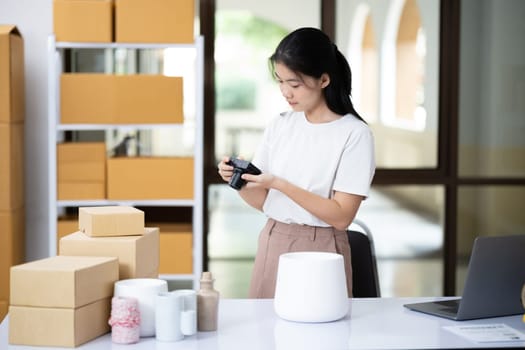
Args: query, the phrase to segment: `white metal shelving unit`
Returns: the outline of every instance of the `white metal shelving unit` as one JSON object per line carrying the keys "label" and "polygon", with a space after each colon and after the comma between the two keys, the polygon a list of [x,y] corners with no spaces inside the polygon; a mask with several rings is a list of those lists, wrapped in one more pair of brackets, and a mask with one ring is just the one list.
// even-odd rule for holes
{"label": "white metal shelving unit", "polygon": [[[49,164],[48,177],[49,199],[48,205],[49,213],[49,243],[48,252],[50,257],[56,255],[57,224],[58,212],[61,208],[72,207],[106,205],[185,207],[192,207],[193,247],[193,274],[179,274],[159,275],[162,279],[191,281],[194,289],[197,288],[202,270],[203,223],[203,96],[204,58],[203,54],[204,40],[203,36],[196,37],[195,42],[191,44],[158,43],[154,44],[142,43],[87,43],[57,42],[54,35],[50,35],[48,41],[48,156]],[[194,196],[192,200],[100,200],[57,200],[57,182],[56,159],[57,144],[63,131],[117,130],[173,128],[180,128],[181,124],[60,124],[60,75],[63,71],[62,65],[64,49],[166,49],[170,48],[195,50],[196,54],[195,71],[195,105],[194,148],[193,152],[194,162]]]}

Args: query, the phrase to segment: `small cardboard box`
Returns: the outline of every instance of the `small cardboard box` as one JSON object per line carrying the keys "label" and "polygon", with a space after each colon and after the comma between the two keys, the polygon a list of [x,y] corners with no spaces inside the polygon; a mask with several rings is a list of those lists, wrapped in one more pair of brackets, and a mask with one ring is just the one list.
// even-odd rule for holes
{"label": "small cardboard box", "polygon": [[98,182],[105,183],[106,179],[106,146],[104,142],[69,142],[65,143],[61,143],[57,145],[57,172],[58,182]]}
{"label": "small cardboard box", "polygon": [[40,307],[10,306],[9,311],[9,343],[21,345],[40,346],[75,347],[87,342],[108,332],[109,328],[108,321],[111,310],[110,298],[105,298],[75,309],[69,308],[50,308]]}
{"label": "small cardboard box", "polygon": [[8,124],[0,122],[0,211],[7,211],[23,207],[25,199],[24,173],[25,169],[24,160],[24,123],[14,123]]}
{"label": "small cardboard box", "polygon": [[118,236],[141,235],[144,233],[144,211],[128,206],[101,206],[99,207],[79,207],[79,230],[90,236]]}
{"label": "small cardboard box", "polygon": [[59,254],[73,256],[116,256],[119,260],[119,279],[140,278],[146,278],[158,273],[159,261],[159,232],[158,228],[145,228],[142,236],[96,237],[91,237],[81,232],[77,232],[67,235],[60,239],[59,246]]}
{"label": "small cardboard box", "polygon": [[10,270],[11,266],[21,264],[24,260],[25,252],[25,227],[24,208],[20,208],[12,211],[0,212],[0,251],[0,300],[9,300],[10,287]]}
{"label": "small cardboard box", "polygon": [[57,253],[59,250],[59,242],[61,238],[65,236],[78,231],[78,216],[63,216],[58,218],[57,223]]}
{"label": "small cardboard box", "polygon": [[116,0],[115,21],[115,36],[116,42],[137,42],[160,43],[192,43],[194,39],[195,4],[193,0]]}
{"label": "small cardboard box", "polygon": [[69,142],[57,144],[57,196],[59,200],[98,199],[106,199],[106,150],[105,143],[97,142]]}
{"label": "small cardboard box", "polygon": [[57,198],[60,200],[89,200],[106,199],[106,183],[102,182],[59,182],[57,185]]}
{"label": "small cardboard box", "polygon": [[193,270],[193,263],[192,259],[193,255],[192,228],[191,224],[169,224],[164,223],[160,224],[151,224],[159,227],[160,233],[160,259],[159,274],[191,274]]}
{"label": "small cardboard box", "polygon": [[104,124],[111,123],[124,124],[161,123],[183,123],[183,81],[181,77],[171,77],[160,75],[115,75],[88,73],[79,73],[69,74],[65,73],[61,75],[60,103],[61,123],[100,123]]}
{"label": "small cardboard box", "polygon": [[116,257],[55,256],[11,267],[10,283],[10,305],[58,308],[78,308],[102,299],[112,297],[114,284],[118,279],[118,261]]}
{"label": "small cardboard box", "polygon": [[109,158],[107,168],[107,191],[108,199],[192,199],[194,191],[194,160],[190,157],[134,157],[132,158],[120,157],[118,158]]}
{"label": "small cardboard box", "polygon": [[57,41],[74,42],[113,42],[113,21],[114,5],[113,0],[54,0],[53,5],[53,17],[54,31]]}
{"label": "small cardboard box", "polygon": [[24,77],[24,45],[22,37],[16,26],[10,25],[0,25],[0,123],[18,123],[23,122],[25,118]]}

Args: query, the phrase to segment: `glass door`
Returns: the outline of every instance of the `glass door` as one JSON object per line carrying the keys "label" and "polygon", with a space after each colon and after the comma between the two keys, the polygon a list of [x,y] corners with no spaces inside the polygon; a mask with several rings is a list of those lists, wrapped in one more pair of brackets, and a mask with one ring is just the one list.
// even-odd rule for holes
{"label": "glass door", "polygon": [[[295,28],[305,26],[320,27],[320,0],[301,1],[299,10],[297,1],[287,0],[281,1],[273,0],[261,2],[224,0],[217,0],[214,18],[215,23],[214,58],[215,71],[214,160],[215,166],[223,156],[241,156],[247,159],[251,159],[262,136],[265,127],[270,120],[279,113],[287,109],[287,105],[270,73],[268,59],[281,39]],[[248,206],[228,185],[217,179],[215,183],[208,186],[208,210],[209,228],[207,246],[209,268],[216,277],[217,288],[227,297],[246,297],[259,233],[266,221],[265,215]]]}
{"label": "glass door", "polygon": [[[375,140],[377,171],[371,195],[361,206],[357,219],[367,224],[374,238],[382,296],[412,296],[441,295],[443,291],[443,263],[445,188],[439,179],[443,165],[439,163],[439,114],[438,105],[440,28],[439,23],[440,1],[426,2],[407,0],[403,1],[346,1],[337,3],[336,18],[336,29],[338,47],[346,54],[353,72],[353,101],[373,131]],[[434,178],[424,182],[422,176]]]}

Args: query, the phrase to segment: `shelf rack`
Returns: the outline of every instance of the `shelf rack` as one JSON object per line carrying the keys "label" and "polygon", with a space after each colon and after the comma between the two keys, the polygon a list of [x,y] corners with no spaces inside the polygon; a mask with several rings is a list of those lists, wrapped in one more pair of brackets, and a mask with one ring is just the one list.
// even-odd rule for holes
{"label": "shelf rack", "polygon": [[[188,44],[160,43],[91,43],[57,42],[54,35],[50,35],[48,39],[48,183],[49,194],[48,212],[48,255],[53,256],[57,254],[56,244],[57,238],[57,221],[59,208],[86,206],[111,205],[142,206],[192,207],[193,249],[192,274],[162,274],[160,278],[171,280],[191,280],[194,289],[197,288],[202,270],[203,228],[203,124],[204,38],[200,36],[196,37],[194,43]],[[167,49],[174,48],[196,50],[195,75],[195,104],[194,149],[193,154],[195,167],[194,172],[194,195],[193,200],[82,200],[75,201],[67,200],[57,200],[57,185],[56,156],[58,136],[65,131],[96,130],[114,130],[170,128],[180,128],[181,124],[60,124],[60,75],[63,70],[62,65],[64,50],[69,49]]]}

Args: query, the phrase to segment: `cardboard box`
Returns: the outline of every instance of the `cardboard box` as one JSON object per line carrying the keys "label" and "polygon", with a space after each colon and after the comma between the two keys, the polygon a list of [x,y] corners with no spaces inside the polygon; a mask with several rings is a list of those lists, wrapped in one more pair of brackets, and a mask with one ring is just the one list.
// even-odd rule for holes
{"label": "cardboard box", "polygon": [[55,256],[11,267],[10,305],[23,306],[31,306],[55,308],[78,308],[102,299],[112,297],[114,284],[118,279],[118,259],[115,257]]}
{"label": "cardboard box", "polygon": [[59,254],[71,256],[114,256],[118,258],[119,262],[119,279],[138,278],[146,278],[154,275],[158,275],[159,261],[159,232],[158,228],[144,228],[144,235],[138,236],[100,237],[91,237],[79,231],[65,236],[59,240]]}
{"label": "cardboard box", "polygon": [[56,247],[58,253],[59,251],[59,243],[61,238],[78,231],[78,216],[63,216],[58,218],[57,223]]}
{"label": "cardboard box", "polygon": [[193,270],[193,255],[192,228],[191,224],[163,224],[151,224],[159,227],[160,233],[160,259],[159,274],[191,274]]}
{"label": "cardboard box", "polygon": [[0,123],[18,123],[23,122],[25,118],[24,77],[24,45],[22,36],[16,27],[12,25],[0,25]]}
{"label": "cardboard box", "polygon": [[87,200],[106,199],[106,184],[102,182],[61,182],[57,184],[57,196],[58,200]]}
{"label": "cardboard box", "polygon": [[0,212],[0,286],[0,300],[9,300],[10,286],[10,267],[24,262],[25,252],[25,220],[24,216],[25,212],[25,208],[21,208],[12,211],[4,212]]}
{"label": "cardboard box", "polygon": [[183,123],[183,77],[171,77],[160,75],[143,75],[128,75],[114,76],[117,106],[115,116],[115,123],[129,123],[133,124],[144,123]]}
{"label": "cardboard box", "polygon": [[53,17],[54,31],[57,41],[74,42],[113,42],[113,21],[114,5],[112,0],[54,0],[53,7]]}
{"label": "cardboard box", "polygon": [[65,308],[50,308],[38,307],[10,306],[9,311],[9,343],[13,344],[37,346],[46,346],[75,347],[87,342],[106,333],[110,330],[108,323],[111,310],[110,298],[106,298],[75,309]]}
{"label": "cardboard box", "polygon": [[115,119],[114,114],[116,109],[114,76],[106,74],[69,73],[71,74],[62,74],[60,78],[60,119],[62,123],[86,123],[90,124],[107,123],[114,123]]}
{"label": "cardboard box", "polygon": [[0,324],[8,313],[8,302],[5,300],[0,300]]}
{"label": "cardboard box", "polygon": [[105,142],[65,142],[57,145],[57,161],[65,163],[88,162],[105,162],[106,158],[106,146]]}
{"label": "cardboard box", "polygon": [[79,230],[90,236],[118,236],[141,235],[144,233],[144,211],[128,206],[101,206],[99,207],[79,207]]}
{"label": "cardboard box", "polygon": [[156,270],[147,274],[146,275],[144,278],[159,278],[159,272],[158,267]]}
{"label": "cardboard box", "polygon": [[115,21],[115,40],[118,42],[138,42],[161,43],[190,43],[194,42],[194,37],[195,5],[193,0],[116,0]]}
{"label": "cardboard box", "polygon": [[160,75],[116,75],[87,73],[61,74],[60,104],[61,102],[61,123],[110,123],[114,124],[171,123],[183,123],[183,81],[181,77],[171,77]]}
{"label": "cardboard box", "polygon": [[121,157],[119,158],[109,158],[107,166],[107,191],[108,199],[192,199],[194,187],[194,160],[190,157],[135,157],[131,158]]}
{"label": "cardboard box", "polygon": [[58,182],[96,182],[105,183],[106,179],[106,146],[104,142],[69,142],[65,143],[61,143],[57,145],[57,172]]}
{"label": "cardboard box", "polygon": [[59,217],[57,221],[57,253],[59,250],[59,242],[61,238],[65,236],[78,231],[78,216],[62,216],[64,217]]}
{"label": "cardboard box", "polygon": [[59,183],[76,182],[91,182],[104,184],[106,179],[105,177],[106,173],[106,162],[81,162],[83,161],[64,163],[59,161],[57,164],[57,179]]}
{"label": "cardboard box", "polygon": [[0,123],[0,211],[7,211],[19,208],[23,206],[25,201],[24,170],[24,123],[12,123],[10,124]]}

